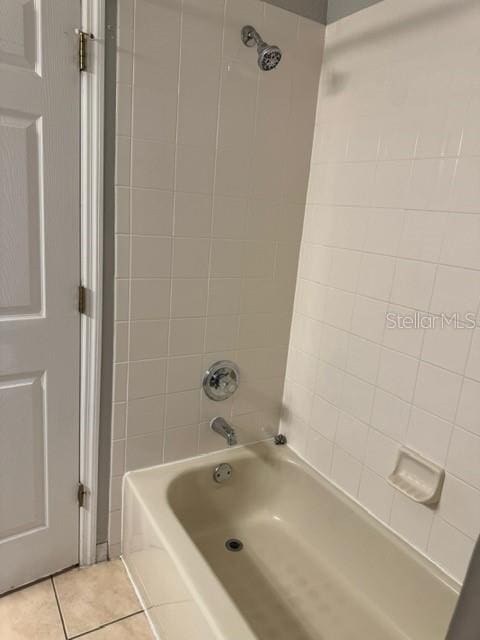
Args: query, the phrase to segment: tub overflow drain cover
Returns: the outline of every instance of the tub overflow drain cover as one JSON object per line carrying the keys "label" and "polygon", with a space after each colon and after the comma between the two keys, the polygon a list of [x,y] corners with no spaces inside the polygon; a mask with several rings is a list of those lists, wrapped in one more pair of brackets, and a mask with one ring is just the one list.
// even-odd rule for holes
{"label": "tub overflow drain cover", "polygon": [[234,552],[238,552],[242,550],[243,548],[243,544],[240,540],[233,538],[226,541],[225,546],[229,551]]}

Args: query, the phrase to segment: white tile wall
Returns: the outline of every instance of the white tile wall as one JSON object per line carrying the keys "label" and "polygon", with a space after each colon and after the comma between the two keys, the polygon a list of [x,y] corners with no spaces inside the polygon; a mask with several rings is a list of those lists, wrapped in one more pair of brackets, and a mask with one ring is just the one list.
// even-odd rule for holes
{"label": "white tile wall", "polygon": [[[117,119],[115,317],[115,381],[113,415],[112,480],[110,543],[119,549],[119,478],[126,470],[179,459],[222,448],[223,440],[209,432],[208,421],[217,414],[228,418],[237,429],[240,442],[262,439],[277,432],[278,428],[299,249],[304,213],[324,31],[322,26],[257,0],[119,0]],[[232,401],[220,404],[207,401],[200,391],[202,374],[209,364],[224,357],[237,361],[242,373],[241,389]],[[266,40],[280,44],[285,55],[278,69],[267,74],[258,70],[256,52],[243,46],[239,34],[243,25],[254,24]]]}
{"label": "white tile wall", "polygon": [[[443,312],[478,313],[480,298],[480,81],[480,52],[475,34],[480,28],[480,4],[450,0],[386,0],[327,27],[325,57],[321,77],[311,168],[284,399],[287,410],[282,425],[293,447],[369,510],[461,581],[475,540],[480,531],[480,334],[470,329],[387,329],[385,312],[431,316]],[[386,481],[403,443],[446,467],[445,491],[438,509],[419,506],[394,491]]]}

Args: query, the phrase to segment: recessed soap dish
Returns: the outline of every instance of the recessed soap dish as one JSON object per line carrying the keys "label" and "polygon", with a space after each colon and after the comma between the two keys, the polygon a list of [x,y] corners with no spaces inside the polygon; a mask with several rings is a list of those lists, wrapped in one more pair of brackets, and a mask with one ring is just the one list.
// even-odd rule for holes
{"label": "recessed soap dish", "polygon": [[414,451],[404,447],[400,449],[395,469],[388,479],[389,483],[393,486],[416,502],[427,505],[435,505],[439,503],[443,485],[445,473],[443,469]]}

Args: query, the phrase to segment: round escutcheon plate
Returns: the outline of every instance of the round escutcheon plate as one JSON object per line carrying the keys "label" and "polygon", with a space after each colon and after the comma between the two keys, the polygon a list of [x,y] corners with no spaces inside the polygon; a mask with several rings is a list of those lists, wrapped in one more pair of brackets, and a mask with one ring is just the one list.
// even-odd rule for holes
{"label": "round escutcheon plate", "polygon": [[226,400],[234,394],[239,385],[239,371],[236,363],[226,360],[216,362],[209,367],[204,376],[203,383],[203,388],[206,395],[212,400],[217,401]]}

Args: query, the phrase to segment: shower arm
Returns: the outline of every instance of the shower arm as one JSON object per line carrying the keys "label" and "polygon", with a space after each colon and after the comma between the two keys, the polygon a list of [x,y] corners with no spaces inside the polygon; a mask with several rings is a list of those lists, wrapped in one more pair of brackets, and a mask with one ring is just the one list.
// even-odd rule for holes
{"label": "shower arm", "polygon": [[249,47],[257,46],[257,48],[261,46],[266,44],[253,26],[248,25],[242,28],[242,40],[245,45]]}

